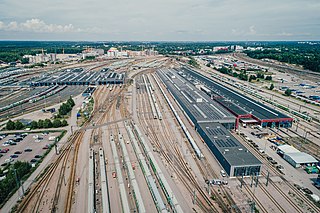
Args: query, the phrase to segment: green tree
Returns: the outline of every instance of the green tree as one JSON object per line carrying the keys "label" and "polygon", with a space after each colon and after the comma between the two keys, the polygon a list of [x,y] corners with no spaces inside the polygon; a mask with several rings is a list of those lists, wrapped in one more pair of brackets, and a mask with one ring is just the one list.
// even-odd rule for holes
{"label": "green tree", "polygon": [[70,97],[67,101],[67,105],[68,103],[71,107],[75,106],[75,103],[71,96]]}
{"label": "green tree", "polygon": [[59,114],[61,115],[65,115],[68,114],[71,110],[72,108],[69,104],[65,103],[64,103],[60,106],[59,110]]}
{"label": "green tree", "polygon": [[32,121],[30,125],[30,128],[33,129],[37,129],[38,127],[38,122],[36,121]]}
{"label": "green tree", "polygon": [[28,64],[29,62],[29,58],[22,58],[21,61],[22,64]]}
{"label": "green tree", "polygon": [[250,75],[249,80],[250,83],[252,80],[256,80],[256,76],[254,75]]}
{"label": "green tree", "polygon": [[53,125],[50,119],[45,119],[43,125],[44,128],[52,128],[53,126]]}
{"label": "green tree", "polygon": [[15,123],[13,121],[9,120],[6,125],[6,129],[9,130],[14,130],[15,128]]}
{"label": "green tree", "polygon": [[20,121],[16,121],[15,124],[15,128],[16,130],[20,130],[24,128],[24,126]]}
{"label": "green tree", "polygon": [[273,90],[274,88],[274,87],[273,83],[272,83],[269,88],[269,90]]}
{"label": "green tree", "polygon": [[40,119],[38,122],[38,128],[44,128],[44,121]]}
{"label": "green tree", "polygon": [[257,75],[257,79],[258,78],[264,79],[264,74],[262,73],[258,73]]}
{"label": "green tree", "polygon": [[266,75],[265,80],[267,80],[271,81],[272,80],[272,76],[267,76]]}
{"label": "green tree", "polygon": [[64,119],[62,122],[62,126],[68,126],[68,124],[66,120]]}
{"label": "green tree", "polygon": [[54,128],[57,128],[62,126],[62,124],[60,120],[59,119],[55,119],[52,124]]}
{"label": "green tree", "polygon": [[285,95],[290,96],[292,92],[289,88],[285,91]]}

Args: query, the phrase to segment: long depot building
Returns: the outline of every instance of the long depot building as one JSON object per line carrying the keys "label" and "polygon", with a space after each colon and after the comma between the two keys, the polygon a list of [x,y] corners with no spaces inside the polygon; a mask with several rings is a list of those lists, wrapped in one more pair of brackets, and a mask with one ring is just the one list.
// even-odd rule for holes
{"label": "long depot building", "polygon": [[213,154],[230,177],[244,175],[246,176],[259,174],[261,169],[261,162],[256,158],[228,131],[235,127],[236,117],[230,112],[216,101],[211,99],[202,89],[202,87],[191,79],[186,79],[184,74],[182,72],[175,70],[169,70],[158,70],[157,72],[161,79],[165,84],[169,93],[173,96],[179,106],[201,136]]}
{"label": "long depot building", "polygon": [[234,115],[236,116],[236,129],[240,122],[247,123],[255,123],[260,125],[263,127],[283,127],[288,128],[292,126],[293,118],[289,117],[286,115],[280,112],[262,104],[231,89],[226,87],[219,83],[210,79],[207,77],[187,67],[182,67],[179,71],[185,78],[192,82],[204,85],[203,90],[213,99],[225,108]]}

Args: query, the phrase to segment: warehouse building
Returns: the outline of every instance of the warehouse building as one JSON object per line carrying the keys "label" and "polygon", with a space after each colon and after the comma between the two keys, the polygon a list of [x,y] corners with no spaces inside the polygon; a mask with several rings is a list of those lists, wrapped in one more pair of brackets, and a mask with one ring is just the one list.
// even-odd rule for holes
{"label": "warehouse building", "polygon": [[292,126],[293,119],[282,113],[254,100],[235,91],[217,82],[212,80],[205,76],[187,67],[183,67],[178,71],[182,72],[186,79],[191,82],[195,82],[203,84],[210,90],[206,94],[211,96],[210,97],[230,111],[233,114],[237,117],[236,122],[236,129],[239,124],[244,118],[253,119],[259,124],[263,127],[283,127],[287,128]]}
{"label": "warehouse building", "polygon": [[248,176],[253,175],[260,174],[261,168],[261,162],[235,138],[219,123],[202,123],[204,124],[199,124],[197,130],[206,143],[209,148],[214,155],[230,177],[237,176]]}
{"label": "warehouse building", "polygon": [[246,176],[260,174],[261,166],[261,162],[250,153],[228,130],[233,129],[235,124],[235,116],[226,109],[206,95],[205,90],[207,89],[202,85],[186,80],[182,74],[174,70],[158,70],[157,72],[161,79],[165,84],[169,93],[175,98],[176,102],[193,125],[218,161],[230,177],[237,176]]}
{"label": "warehouse building", "polygon": [[77,68],[69,70],[68,69],[58,73],[50,74],[46,75],[41,78],[34,81],[30,82],[30,86],[36,87],[39,86],[62,85],[95,85],[118,84],[123,84],[125,79],[125,74],[121,73],[111,72],[110,70],[105,68],[98,72],[85,70],[81,68]]}
{"label": "warehouse building", "polygon": [[284,145],[278,146],[277,153],[281,156],[282,156],[284,160],[285,160],[294,167],[297,168],[301,167],[301,166],[309,164],[312,165],[316,165],[318,162],[314,157],[306,153],[302,152],[301,152],[292,146],[286,144]]}
{"label": "warehouse building", "polygon": [[158,73],[162,80],[166,85],[169,91],[173,96],[178,104],[183,110],[186,115],[190,120],[195,127],[199,123],[218,122],[225,126],[228,129],[233,129],[235,124],[235,116],[222,107],[217,103],[209,98],[204,92],[197,88],[193,85],[185,80],[176,73],[168,70],[163,72],[158,70]]}

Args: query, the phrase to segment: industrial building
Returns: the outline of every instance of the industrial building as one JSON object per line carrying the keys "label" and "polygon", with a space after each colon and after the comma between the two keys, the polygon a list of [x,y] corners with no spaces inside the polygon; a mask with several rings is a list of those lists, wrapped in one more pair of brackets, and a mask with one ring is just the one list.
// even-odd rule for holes
{"label": "industrial building", "polygon": [[286,144],[284,145],[278,146],[277,153],[281,156],[290,164],[294,167],[297,168],[308,164],[313,165],[311,164],[316,165],[318,162],[314,157],[306,153],[302,152],[301,152],[292,146]]}
{"label": "industrial building", "polygon": [[178,70],[182,73],[188,81],[205,85],[205,87],[209,90],[205,92],[213,99],[237,117],[236,122],[236,129],[240,122],[247,123],[255,123],[260,125],[263,127],[283,127],[287,128],[292,126],[293,118],[289,117],[282,113],[254,100],[239,93],[229,88],[228,88],[217,82],[212,80],[205,76],[187,67],[184,67]]}
{"label": "industrial building", "polygon": [[251,175],[260,174],[261,166],[261,162],[248,150],[228,131],[219,123],[201,123],[197,126],[197,130],[206,143],[209,148],[214,155],[230,177],[235,176],[247,176]]}
{"label": "industrial building", "polygon": [[175,98],[176,102],[193,125],[216,158],[230,177],[235,176],[246,176],[259,174],[261,169],[261,162],[250,153],[228,130],[233,129],[235,125],[236,120],[234,115],[215,101],[210,98],[203,90],[207,89],[202,85],[192,81],[186,80],[184,74],[175,70],[158,70],[157,72],[161,79],[165,84],[170,94]]}
{"label": "industrial building", "polygon": [[205,93],[184,79],[176,72],[167,70],[163,72],[159,70],[158,73],[161,78],[167,86],[169,91],[174,97],[177,102],[184,111],[186,115],[191,121],[194,126],[199,123],[203,123],[216,122],[221,124],[228,129],[233,129],[235,124],[235,116],[222,107],[217,103],[209,98]]}
{"label": "industrial building", "polygon": [[65,70],[61,72],[57,73],[51,74],[46,75],[39,79],[34,79],[31,83],[30,81],[30,86],[35,86],[33,87],[39,86],[62,85],[95,85],[118,84],[124,84],[125,73],[118,73],[112,72],[108,69],[103,69],[98,72],[85,70],[81,68],[76,68],[71,70]]}

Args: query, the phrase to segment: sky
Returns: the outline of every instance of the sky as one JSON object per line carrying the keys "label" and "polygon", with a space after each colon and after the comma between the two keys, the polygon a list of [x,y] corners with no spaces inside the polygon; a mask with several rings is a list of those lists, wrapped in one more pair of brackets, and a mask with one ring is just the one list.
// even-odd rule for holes
{"label": "sky", "polygon": [[26,1],[18,0],[0,0],[0,40],[42,40],[107,41],[234,41],[311,40],[320,40],[320,0],[90,0],[30,0]]}

